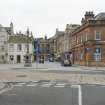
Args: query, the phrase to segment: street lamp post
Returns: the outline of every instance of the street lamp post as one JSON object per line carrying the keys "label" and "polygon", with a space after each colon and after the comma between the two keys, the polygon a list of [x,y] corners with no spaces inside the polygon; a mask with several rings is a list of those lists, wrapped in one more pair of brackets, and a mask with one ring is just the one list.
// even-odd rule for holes
{"label": "street lamp post", "polygon": [[32,66],[31,59],[31,54],[29,54],[29,29],[27,29],[27,51],[25,57],[25,62],[24,66],[27,67],[28,67]]}

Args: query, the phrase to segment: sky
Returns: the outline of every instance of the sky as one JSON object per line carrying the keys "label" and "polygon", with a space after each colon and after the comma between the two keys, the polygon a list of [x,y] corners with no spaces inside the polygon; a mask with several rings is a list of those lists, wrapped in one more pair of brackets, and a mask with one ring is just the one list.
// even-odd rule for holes
{"label": "sky", "polygon": [[82,17],[84,17],[85,12],[88,11],[93,11],[95,15],[96,15],[101,12],[105,12],[105,0],[0,0],[0,24],[1,24],[6,27],[10,25],[10,22],[13,22],[15,32],[19,32],[20,31],[24,33],[27,29],[28,26],[31,32],[32,30],[34,37],[44,37],[46,34],[49,38],[50,37],[54,36],[56,29],[57,28],[62,31],[64,31],[66,26],[66,24],[80,24],[81,22]]}

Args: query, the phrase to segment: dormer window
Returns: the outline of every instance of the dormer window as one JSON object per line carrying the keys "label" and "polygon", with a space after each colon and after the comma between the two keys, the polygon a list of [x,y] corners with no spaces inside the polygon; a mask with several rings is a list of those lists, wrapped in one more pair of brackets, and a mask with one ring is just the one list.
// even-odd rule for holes
{"label": "dormer window", "polygon": [[95,40],[101,40],[101,32],[97,31],[95,31]]}

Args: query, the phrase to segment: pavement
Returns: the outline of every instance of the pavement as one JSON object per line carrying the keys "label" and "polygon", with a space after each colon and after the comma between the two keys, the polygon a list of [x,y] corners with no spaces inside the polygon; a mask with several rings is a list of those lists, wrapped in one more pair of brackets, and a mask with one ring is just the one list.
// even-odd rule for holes
{"label": "pavement", "polygon": [[[70,82],[72,84],[90,84],[105,85],[105,67],[98,67],[97,69],[94,67],[89,67],[73,65],[72,67],[65,67],[61,66],[58,62],[47,62],[47,61],[43,64],[34,63],[33,62],[32,67],[24,67],[24,64],[0,64],[0,79],[2,82],[6,82],[13,81],[11,82],[24,81],[22,82],[26,81],[27,83],[27,81],[42,80],[66,80]],[[89,73],[85,72],[86,73],[82,73],[85,71],[89,71]],[[55,72],[49,72],[51,71],[57,71]],[[76,71],[75,72],[71,72],[72,71]],[[69,72],[67,71],[71,71]],[[80,73],[77,73],[78,72]]]}
{"label": "pavement", "polygon": [[32,67],[24,67],[24,64],[0,64],[0,70],[16,69],[29,69],[33,70],[31,69],[45,70],[61,70],[59,69],[67,70],[72,70],[75,71],[73,70],[78,71],[87,70],[96,71],[100,71],[98,70],[103,71],[105,71],[105,67],[95,67],[97,66],[89,67],[85,66],[73,65],[71,67],[67,67],[61,66],[62,65],[58,62],[51,62],[45,61],[45,63],[43,64],[39,63],[41,64],[37,63],[32,63]]}

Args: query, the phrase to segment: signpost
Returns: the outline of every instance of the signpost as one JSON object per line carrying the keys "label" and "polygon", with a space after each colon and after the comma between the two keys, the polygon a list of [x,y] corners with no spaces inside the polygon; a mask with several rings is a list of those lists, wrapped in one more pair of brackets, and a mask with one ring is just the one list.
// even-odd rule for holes
{"label": "signpost", "polygon": [[100,48],[96,48],[95,51],[95,55],[96,67],[97,70],[98,64],[99,60],[100,62],[101,50],[100,52],[101,49]]}
{"label": "signpost", "polygon": [[36,38],[34,41],[34,54],[36,54],[36,70],[38,67],[39,55],[40,50],[39,43],[39,42]]}
{"label": "signpost", "polygon": [[27,29],[27,51],[25,57],[25,62],[24,66],[27,67],[28,67],[32,66],[31,59],[31,54],[29,52],[29,29]]}
{"label": "signpost", "polygon": [[91,49],[90,48],[86,48],[86,64],[88,67],[89,63],[90,53]]}

